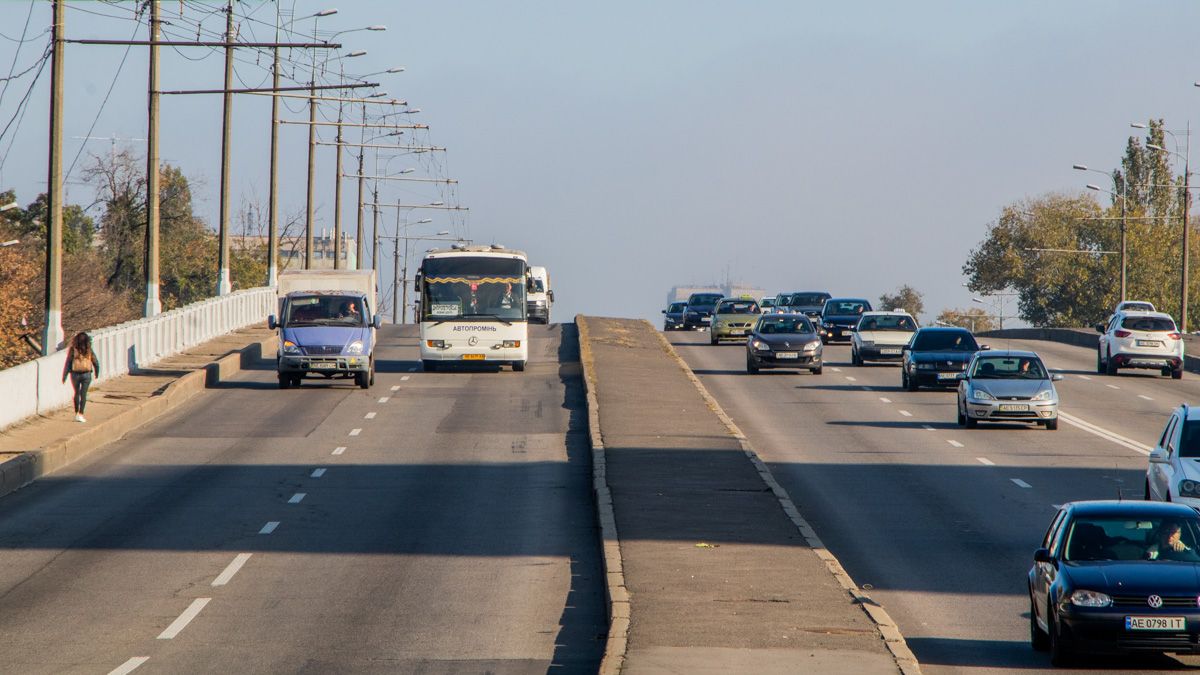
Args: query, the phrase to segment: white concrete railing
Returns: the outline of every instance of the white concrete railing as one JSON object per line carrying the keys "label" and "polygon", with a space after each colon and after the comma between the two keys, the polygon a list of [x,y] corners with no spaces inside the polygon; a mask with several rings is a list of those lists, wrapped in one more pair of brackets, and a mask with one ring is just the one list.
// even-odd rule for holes
{"label": "white concrete railing", "polygon": [[[276,291],[272,286],[239,291],[223,296],[211,298],[163,313],[155,317],[131,321],[92,332],[93,348],[100,362],[101,381],[120,376],[240,328],[262,322],[276,310]],[[0,430],[26,418],[70,404],[73,396],[71,387],[62,383],[62,374],[66,353],[65,349],[33,361],[0,371]]]}

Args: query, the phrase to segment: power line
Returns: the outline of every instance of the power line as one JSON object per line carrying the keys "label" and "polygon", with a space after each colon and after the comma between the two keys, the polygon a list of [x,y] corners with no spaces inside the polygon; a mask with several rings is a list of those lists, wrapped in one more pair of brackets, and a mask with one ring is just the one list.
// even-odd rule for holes
{"label": "power line", "polygon": [[[112,80],[95,116],[85,136],[91,136],[102,114],[119,78],[133,45],[126,46],[125,51]],[[87,143],[81,143],[79,149],[64,176],[69,177],[73,171]],[[134,27],[135,29],[129,40],[135,38],[140,25]]]}

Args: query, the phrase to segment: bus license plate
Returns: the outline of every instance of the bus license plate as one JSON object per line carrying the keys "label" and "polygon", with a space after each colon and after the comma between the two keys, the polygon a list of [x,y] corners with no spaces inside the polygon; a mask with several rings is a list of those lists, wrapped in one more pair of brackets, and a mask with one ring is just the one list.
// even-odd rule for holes
{"label": "bus license plate", "polygon": [[1170,631],[1182,631],[1186,629],[1186,622],[1185,617],[1179,616],[1172,617],[1152,616],[1126,616],[1126,630]]}
{"label": "bus license plate", "polygon": [[463,360],[485,360],[485,356],[482,354],[464,354],[462,357]]}

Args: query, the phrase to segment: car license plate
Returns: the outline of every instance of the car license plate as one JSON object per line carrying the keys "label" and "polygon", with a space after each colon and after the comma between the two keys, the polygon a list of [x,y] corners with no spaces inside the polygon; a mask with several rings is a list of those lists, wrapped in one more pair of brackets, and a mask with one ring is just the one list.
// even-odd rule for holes
{"label": "car license plate", "polygon": [[485,356],[482,354],[465,354],[461,356],[463,360],[485,360]]}
{"label": "car license plate", "polygon": [[1027,404],[1001,404],[998,408],[1002,411],[1028,411],[1029,407]]}
{"label": "car license plate", "polygon": [[312,362],[310,365],[311,368],[316,369],[331,369],[336,367],[336,364],[331,362]]}
{"label": "car license plate", "polygon": [[898,348],[880,348],[880,354],[885,355],[899,355],[902,351]]}
{"label": "car license plate", "polygon": [[1146,340],[1140,339],[1136,341],[1137,346],[1150,347],[1161,347],[1163,342],[1156,340]]}
{"label": "car license plate", "polygon": [[948,380],[955,379],[959,373],[956,372],[941,372],[937,373],[937,380]]}
{"label": "car license plate", "polygon": [[711,323],[711,318],[709,317],[702,317],[701,319],[701,323],[703,323],[707,324]]}
{"label": "car license plate", "polygon": [[776,359],[798,359],[798,352],[776,352]]}
{"label": "car license plate", "polygon": [[1181,631],[1186,630],[1186,622],[1185,617],[1179,616],[1125,616],[1126,630],[1170,631]]}
{"label": "car license plate", "polygon": [[729,334],[734,335],[741,336],[746,334],[746,330],[731,330]]}

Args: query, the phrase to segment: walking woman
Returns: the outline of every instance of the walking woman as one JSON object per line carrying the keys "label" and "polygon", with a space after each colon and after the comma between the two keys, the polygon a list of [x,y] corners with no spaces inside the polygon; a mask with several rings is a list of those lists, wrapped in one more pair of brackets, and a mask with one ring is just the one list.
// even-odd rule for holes
{"label": "walking woman", "polygon": [[92,348],[90,336],[84,332],[78,332],[71,341],[65,361],[62,380],[65,383],[69,374],[74,392],[74,398],[75,422],[87,422],[83,415],[86,404],[88,389],[93,380],[93,375],[99,377],[99,365],[98,360]]}

